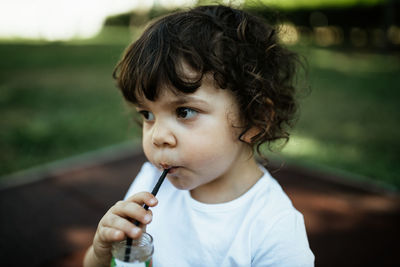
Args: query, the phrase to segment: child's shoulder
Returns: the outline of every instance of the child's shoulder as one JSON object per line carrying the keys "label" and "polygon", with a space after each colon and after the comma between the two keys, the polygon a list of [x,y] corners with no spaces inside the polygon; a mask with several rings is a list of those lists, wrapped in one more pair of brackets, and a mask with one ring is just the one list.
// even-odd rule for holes
{"label": "child's shoulder", "polygon": [[278,210],[282,211],[289,210],[293,210],[294,208],[290,199],[277,180],[270,174],[268,170],[261,166],[260,167],[264,174],[258,183],[262,185],[259,185],[260,189],[258,193],[257,200],[263,207],[267,207],[268,209]]}
{"label": "child's shoulder", "polygon": [[257,193],[253,195],[252,203],[250,207],[254,220],[253,222],[256,227],[262,227],[265,233],[266,231],[274,229],[279,225],[283,226],[283,229],[299,224],[304,227],[303,215],[295,208],[291,200],[279,183],[265,168],[262,168],[264,175],[255,186],[258,187]]}
{"label": "child's shoulder", "polygon": [[[264,179],[263,183],[268,185],[258,196],[259,201],[255,202],[254,217],[250,230],[250,234],[252,237],[252,245],[256,248],[254,260],[265,260],[265,258],[276,257],[279,259],[281,256],[285,256],[286,266],[304,266],[311,266],[314,258],[308,243],[303,215],[294,207],[289,197],[284,191],[276,179],[275,179],[266,171],[262,179]],[[289,249],[292,253],[286,253]]]}

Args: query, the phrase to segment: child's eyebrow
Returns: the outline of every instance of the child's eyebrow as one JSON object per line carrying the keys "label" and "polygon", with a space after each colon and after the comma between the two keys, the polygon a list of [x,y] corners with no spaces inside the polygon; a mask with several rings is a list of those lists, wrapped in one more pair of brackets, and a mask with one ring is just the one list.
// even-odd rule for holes
{"label": "child's eyebrow", "polygon": [[[179,94],[176,98],[163,103],[163,105],[168,106],[178,106],[188,104],[199,104],[208,106],[210,104],[206,101],[192,96],[183,95]],[[135,104],[135,107],[141,109],[146,109],[147,105],[143,102],[138,100]]]}
{"label": "child's eyebrow", "polygon": [[138,101],[134,104],[135,109],[136,108],[144,108],[145,106],[142,102]]}
{"label": "child's eyebrow", "polygon": [[184,95],[178,95],[177,98],[167,102],[166,104],[169,105],[177,105],[175,106],[184,105],[190,103],[197,103],[205,105],[209,105],[208,104],[207,102],[203,100],[192,96]]}

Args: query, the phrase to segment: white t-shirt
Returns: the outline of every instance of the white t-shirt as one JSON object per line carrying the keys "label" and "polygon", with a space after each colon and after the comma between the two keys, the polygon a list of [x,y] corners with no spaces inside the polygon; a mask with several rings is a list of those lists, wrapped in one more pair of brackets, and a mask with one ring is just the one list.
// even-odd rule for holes
{"label": "white t-shirt", "polygon": [[[166,178],[158,193],[157,198],[160,204],[153,208],[153,220],[147,227],[147,232],[154,237],[154,245],[153,266],[179,267],[232,266],[286,266],[290,267],[303,266],[314,266],[314,256],[309,247],[303,217],[293,206],[291,202],[278,183],[265,169],[261,167],[264,174],[262,178],[242,196],[229,202],[218,204],[207,204],[199,202],[192,198],[189,191],[176,189]],[[141,191],[151,192],[161,173],[150,163],[145,163],[124,198]]]}

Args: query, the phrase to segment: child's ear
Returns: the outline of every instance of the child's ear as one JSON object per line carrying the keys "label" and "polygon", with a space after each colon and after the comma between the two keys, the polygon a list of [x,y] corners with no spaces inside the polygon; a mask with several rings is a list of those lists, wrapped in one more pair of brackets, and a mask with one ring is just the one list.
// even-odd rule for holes
{"label": "child's ear", "polygon": [[252,144],[253,138],[255,137],[261,133],[261,129],[258,127],[254,126],[249,129],[241,136],[240,140],[241,140],[249,144]]}

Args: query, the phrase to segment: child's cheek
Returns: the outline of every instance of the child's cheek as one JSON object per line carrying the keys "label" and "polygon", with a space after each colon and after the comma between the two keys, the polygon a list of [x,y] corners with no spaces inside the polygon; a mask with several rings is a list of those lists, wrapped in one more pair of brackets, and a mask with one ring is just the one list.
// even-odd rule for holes
{"label": "child's cheek", "polygon": [[143,135],[142,140],[142,147],[145,155],[148,160],[152,162],[153,155],[151,147],[151,139]]}
{"label": "child's cheek", "polygon": [[193,142],[189,145],[185,147],[185,159],[189,159],[191,161],[191,165],[203,169],[211,168],[215,165],[219,163],[225,158],[230,156],[225,154],[230,152],[225,148],[227,147],[222,146],[218,139],[205,138],[200,136],[196,137],[192,136]]}

